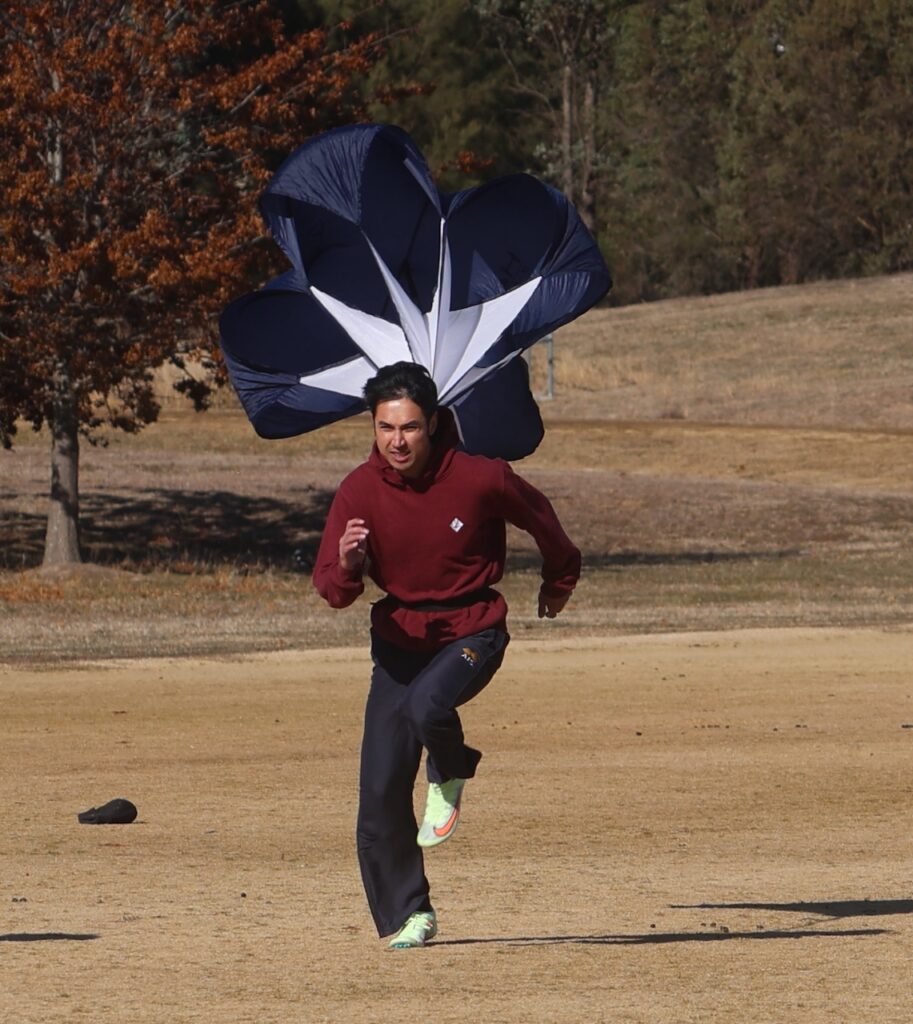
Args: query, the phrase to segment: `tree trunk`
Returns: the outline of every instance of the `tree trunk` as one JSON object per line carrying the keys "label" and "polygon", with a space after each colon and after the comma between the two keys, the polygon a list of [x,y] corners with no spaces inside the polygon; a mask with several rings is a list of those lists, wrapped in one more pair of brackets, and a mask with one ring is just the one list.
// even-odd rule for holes
{"label": "tree trunk", "polygon": [[67,368],[62,365],[55,374],[54,387],[53,413],[49,423],[52,437],[51,448],[51,483],[43,564],[46,566],[82,562],[79,541],[79,489],[78,485],[79,445],[77,411]]}
{"label": "tree trunk", "polygon": [[[49,420],[51,435],[51,482],[43,564],[46,566],[81,562],[79,539],[79,500],[78,477],[79,444],[77,411],[68,367],[62,360],[57,366],[53,379],[52,411]],[[64,178],[63,153],[60,133],[53,123],[50,127],[51,146],[48,154],[52,186],[60,187]],[[60,81],[56,71],[52,68],[50,72],[52,90],[56,93],[60,91]]]}
{"label": "tree trunk", "polygon": [[573,118],[574,65],[573,58],[565,53],[562,71],[562,109],[561,138],[562,188],[567,198],[572,202],[574,201]]}
{"label": "tree trunk", "polygon": [[597,81],[598,71],[595,53],[588,56],[584,87],[582,122],[582,131],[583,155],[580,176],[580,196],[579,211],[583,222],[590,231],[596,233],[596,223],[595,172],[596,168],[596,133]]}

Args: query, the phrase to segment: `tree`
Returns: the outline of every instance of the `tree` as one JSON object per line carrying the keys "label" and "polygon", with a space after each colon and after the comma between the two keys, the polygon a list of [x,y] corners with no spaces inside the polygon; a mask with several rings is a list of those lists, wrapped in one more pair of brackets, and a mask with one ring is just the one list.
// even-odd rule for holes
{"label": "tree", "polygon": [[913,62],[907,41],[913,28],[913,10],[907,0],[846,0],[837,5],[824,0],[674,0],[639,4],[623,22],[614,49],[613,89],[600,103],[600,116],[609,119],[614,158],[600,177],[601,237],[616,274],[615,299],[626,301],[902,270],[913,266],[913,179]]}
{"label": "tree", "polygon": [[11,0],[0,11],[0,203],[0,441],[9,448],[21,417],[37,429],[47,423],[51,436],[51,484],[44,564],[79,561],[78,442],[104,424],[134,432],[157,417],[151,370],[168,361],[184,373],[176,386],[202,409],[221,372],[212,347],[214,314],[245,284],[265,276],[274,251],[265,244],[253,199],[280,158],[317,130],[364,118],[364,107],[352,79],[367,72],[378,53],[378,37],[347,38],[330,53],[325,30],[288,32],[276,7],[264,0]]}
{"label": "tree", "polygon": [[899,271],[913,266],[913,63],[909,41],[913,26],[913,9],[907,0],[847,0],[838,5],[812,0],[800,4],[769,0],[756,13],[751,33],[746,33],[732,59],[731,115],[722,152],[726,186],[720,212],[725,221],[725,236],[739,265],[742,285],[794,283],[812,279]]}
{"label": "tree", "polygon": [[378,33],[384,39],[384,53],[368,74],[365,91],[371,120],[391,121],[408,131],[418,144],[443,190],[456,191],[481,183],[489,177],[514,171],[527,165],[525,152],[516,150],[515,114],[504,102],[504,93],[510,88],[510,74],[496,46],[482,44],[483,25],[467,0],[388,0],[367,4],[362,0],[296,0],[306,17],[329,26],[342,15],[364,30]]}
{"label": "tree", "polygon": [[592,231],[597,229],[596,180],[604,157],[602,140],[598,138],[600,90],[612,69],[612,45],[619,19],[634,0],[476,0],[473,5],[493,30],[503,57],[513,72],[515,90],[536,100],[539,114],[545,113],[551,123],[552,141],[539,146],[541,158],[569,199],[577,204],[583,221]]}
{"label": "tree", "polygon": [[645,3],[633,8],[622,22],[614,47],[615,65],[613,88],[601,104],[600,115],[609,122],[605,132],[613,139],[612,161],[604,166],[600,181],[600,208],[605,211],[601,236],[616,272],[615,297],[621,301],[653,299],[674,295],[726,290],[736,284],[717,220],[722,183],[719,149],[729,118],[730,61],[738,39],[751,27],[750,0],[735,4],[711,0],[677,0],[669,3]]}

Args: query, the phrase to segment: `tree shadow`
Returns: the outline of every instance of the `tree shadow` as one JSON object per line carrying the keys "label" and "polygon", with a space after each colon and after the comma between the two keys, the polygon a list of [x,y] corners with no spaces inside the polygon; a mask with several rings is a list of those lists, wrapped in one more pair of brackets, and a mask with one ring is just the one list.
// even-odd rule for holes
{"label": "tree shadow", "polygon": [[[262,568],[278,567],[294,571],[310,571],[333,492],[305,486],[291,499],[244,495],[226,491],[147,489],[132,494],[88,493],[81,501],[80,532],[84,557],[95,564],[144,569],[226,565]],[[16,513],[5,516],[4,543],[0,552],[0,567],[19,569],[40,565],[43,553],[45,516]]]}
{"label": "tree shadow", "polygon": [[33,567],[41,562],[46,522],[46,517],[34,514],[4,511],[0,516],[0,535],[2,539],[0,546],[0,569],[24,569]]}
{"label": "tree shadow", "polygon": [[777,912],[788,912],[827,916],[833,918],[865,917],[913,913],[913,899],[877,900],[862,899],[858,900],[796,902],[788,903],[740,902],[730,903],[706,903],[686,905],[669,905],[674,909],[753,910]]}
{"label": "tree shadow", "polygon": [[[667,552],[647,552],[629,551],[616,553],[583,551],[583,569],[619,569],[640,566],[688,566],[704,564],[719,564],[764,561],[776,561],[801,555],[803,550],[797,548],[738,551],[722,551],[710,550]],[[508,569],[516,571],[538,571],[541,567],[541,556],[535,551],[521,550],[510,553],[507,562]]]}
{"label": "tree shadow", "polygon": [[28,942],[51,941],[87,941],[99,939],[100,935],[88,933],[72,933],[48,932],[46,933],[18,933],[0,934],[0,942]]}
{"label": "tree shadow", "polygon": [[[136,569],[185,569],[218,566],[272,568],[310,572],[334,493],[330,490],[305,485],[289,499],[236,494],[227,490],[180,490],[151,486],[126,495],[90,492],[81,499],[80,532],[84,558],[96,564]],[[641,565],[689,565],[783,559],[800,554],[798,549],[758,551],[583,552],[584,567],[618,569]],[[3,543],[0,547],[0,567],[12,570],[40,566],[44,550],[45,515],[10,511],[3,516]],[[537,551],[520,548],[508,554],[508,571],[540,571],[542,558]]]}
{"label": "tree shadow", "polygon": [[501,944],[513,946],[560,945],[646,945],[693,942],[716,942],[738,940],[751,940],[755,941],[841,938],[874,936],[888,934],[888,930],[879,928],[829,930],[785,929],[745,931],[681,932],[654,932],[643,934],[610,934],[555,936],[514,936],[436,940],[427,945],[446,946],[485,944]]}
{"label": "tree shadow", "polygon": [[[125,494],[90,492],[81,498],[80,533],[84,559],[96,564],[142,570],[225,566],[310,572],[334,492],[306,485],[284,498],[221,491],[148,488]],[[779,560],[801,555],[799,548],[739,551],[695,550],[657,552],[629,551],[611,553],[595,550],[584,551],[584,568],[618,570],[640,566],[685,566]],[[46,521],[44,514],[8,512],[3,515],[3,543],[0,547],[0,569],[24,569],[39,566],[42,562]],[[506,570],[540,572],[542,559],[537,549],[512,547],[507,559]]]}

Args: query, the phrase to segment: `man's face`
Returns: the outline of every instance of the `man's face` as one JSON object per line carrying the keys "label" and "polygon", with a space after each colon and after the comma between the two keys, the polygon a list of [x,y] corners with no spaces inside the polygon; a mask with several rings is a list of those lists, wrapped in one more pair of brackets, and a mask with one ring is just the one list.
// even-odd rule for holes
{"label": "man's face", "polygon": [[409,398],[399,398],[378,403],[374,415],[374,434],[379,451],[389,464],[406,478],[417,478],[426,467],[432,450],[432,435],[437,425],[437,413],[433,414],[429,421],[419,406]]}

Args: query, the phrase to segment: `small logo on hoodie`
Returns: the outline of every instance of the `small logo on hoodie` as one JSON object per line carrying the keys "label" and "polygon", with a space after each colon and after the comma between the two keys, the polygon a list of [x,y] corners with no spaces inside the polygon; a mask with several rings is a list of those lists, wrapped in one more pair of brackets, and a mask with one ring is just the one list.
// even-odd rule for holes
{"label": "small logo on hoodie", "polygon": [[459,518],[455,517],[449,525],[452,530],[457,534],[464,526],[464,524]]}

